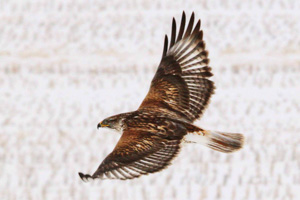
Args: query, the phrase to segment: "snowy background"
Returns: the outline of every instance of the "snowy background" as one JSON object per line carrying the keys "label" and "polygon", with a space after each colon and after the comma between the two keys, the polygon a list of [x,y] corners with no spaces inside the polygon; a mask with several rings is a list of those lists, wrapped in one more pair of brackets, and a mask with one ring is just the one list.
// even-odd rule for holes
{"label": "snowy background", "polygon": [[[300,0],[275,0],[233,1],[229,0],[177,1],[112,1],[60,0],[42,1],[28,0],[16,1],[0,0],[0,199],[10,200],[19,199],[160,199],[298,199],[300,195],[300,20]],[[92,173],[108,153],[112,150],[120,135],[106,129],[96,130],[97,123],[107,116],[136,109],[146,94],[162,53],[164,33],[170,34],[172,16],[179,21],[183,9],[189,17],[194,10],[197,18],[201,18],[204,36],[210,55],[217,90],[202,120],[195,122],[205,129],[245,133],[246,143],[244,150],[228,155],[212,151],[200,145],[186,145],[179,156],[167,170],[131,181],[100,181],[85,183],[80,180],[78,172]]]}

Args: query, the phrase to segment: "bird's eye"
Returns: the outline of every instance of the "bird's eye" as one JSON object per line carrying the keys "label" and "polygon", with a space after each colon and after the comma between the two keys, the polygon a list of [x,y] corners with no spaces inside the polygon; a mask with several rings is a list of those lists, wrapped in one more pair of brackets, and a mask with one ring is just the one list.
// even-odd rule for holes
{"label": "bird's eye", "polygon": [[112,119],[109,119],[108,123],[109,122],[114,122],[116,120]]}

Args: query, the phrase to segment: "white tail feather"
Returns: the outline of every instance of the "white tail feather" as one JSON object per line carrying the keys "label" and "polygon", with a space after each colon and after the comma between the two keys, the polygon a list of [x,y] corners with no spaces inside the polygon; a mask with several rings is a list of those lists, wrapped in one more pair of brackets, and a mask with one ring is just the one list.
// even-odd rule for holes
{"label": "white tail feather", "polygon": [[228,133],[213,131],[202,131],[200,132],[196,132],[187,134],[185,137],[185,141],[191,143],[197,143],[202,144],[214,150],[226,153],[228,153],[236,151],[242,148],[244,143],[244,137],[242,134],[236,133]]}

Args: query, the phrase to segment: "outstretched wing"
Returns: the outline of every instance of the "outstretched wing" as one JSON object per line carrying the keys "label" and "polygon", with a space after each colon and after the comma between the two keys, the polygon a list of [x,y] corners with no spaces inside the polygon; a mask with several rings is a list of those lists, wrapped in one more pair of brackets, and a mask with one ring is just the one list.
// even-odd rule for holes
{"label": "outstretched wing", "polygon": [[103,179],[122,179],[122,180],[135,178],[145,174],[157,172],[167,167],[170,163],[172,159],[176,156],[180,149],[180,138],[176,139],[165,139],[157,135],[148,132],[133,130],[125,130],[119,141],[114,149],[104,160],[93,175],[79,173],[82,180],[86,180],[98,178]]}
{"label": "outstretched wing", "polygon": [[146,97],[138,109],[154,109],[174,114],[179,117],[179,116],[189,121],[193,121],[201,116],[203,111],[207,105],[214,90],[214,83],[207,78],[212,77],[211,69],[208,65],[209,61],[208,57],[208,53],[205,49],[205,44],[203,40],[203,33],[200,29],[200,19],[193,29],[194,19],[194,12],[192,15],[186,30],[185,29],[185,13],[183,12],[178,36],[176,39],[176,22],[173,17],[171,40],[169,49],[168,46],[168,38],[166,35],[165,38],[164,47],[162,59],[157,71],[151,83],[150,89]]}

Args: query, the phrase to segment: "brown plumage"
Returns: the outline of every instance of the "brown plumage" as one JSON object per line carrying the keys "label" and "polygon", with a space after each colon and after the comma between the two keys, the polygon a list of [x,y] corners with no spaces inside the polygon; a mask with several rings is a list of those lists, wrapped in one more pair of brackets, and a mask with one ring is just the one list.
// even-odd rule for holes
{"label": "brown plumage", "polygon": [[202,129],[192,124],[197,119],[201,116],[208,103],[210,98],[214,91],[214,84],[209,78],[213,75],[209,66],[208,52],[205,49],[205,44],[203,40],[203,33],[200,29],[200,19],[194,27],[194,13],[192,14],[186,29],[185,28],[185,13],[183,12],[178,36],[176,39],[176,22],[173,17],[170,45],[168,49],[168,36],[165,37],[162,60],[153,79],[148,93],[138,110],[113,116],[105,119],[97,127],[106,127],[118,130],[123,132],[122,136],[114,149],[104,160],[93,175],[78,173],[83,180],[99,178],[103,179],[107,178],[112,179],[130,179],[138,177],[142,175],[159,171],[167,167],[178,153],[182,142],[191,143],[201,143],[217,151],[229,153],[237,150],[241,148],[243,144],[243,136],[240,134],[216,132]]}

